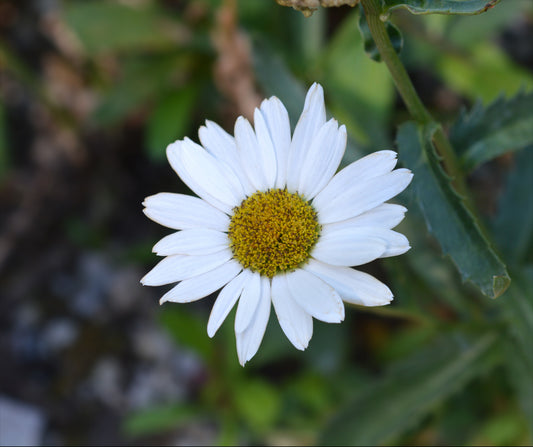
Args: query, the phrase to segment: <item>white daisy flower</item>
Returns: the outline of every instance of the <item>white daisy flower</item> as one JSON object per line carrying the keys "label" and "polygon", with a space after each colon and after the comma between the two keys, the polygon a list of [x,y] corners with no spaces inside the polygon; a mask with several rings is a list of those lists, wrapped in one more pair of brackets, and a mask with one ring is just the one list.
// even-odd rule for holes
{"label": "white daisy flower", "polygon": [[282,329],[292,344],[301,351],[307,347],[313,331],[313,319],[339,324],[344,318],[344,302],[367,306],[387,305],[394,297],[388,287],[370,275],[351,268],[379,258],[400,255],[410,248],[407,237],[391,229],[403,219],[406,209],[399,205],[384,203],[405,189],[413,177],[409,169],[396,169],[396,152],[386,150],[373,153],[336,172],[346,147],[347,130],[333,119],[327,121],[322,87],[316,83],[308,90],[303,111],[291,139],[288,112],[277,97],[264,100],[254,115],[255,130],[243,116],[236,120],[234,138],[210,120],[199,131],[201,146],[186,138],[167,146],[167,157],[172,167],[183,181],[200,198],[174,193],[160,193],[144,199],[145,215],[160,224],[178,231],[165,237],[154,246],[154,252],[165,257],[141,281],[144,285],[157,286],[178,283],[161,298],[161,303],[168,301],[182,303],[198,300],[222,288],[213,306],[207,327],[208,335],[212,337],[236,303],[235,329],[238,358],[242,366],[253,357],[259,348],[269,319],[272,303]]}

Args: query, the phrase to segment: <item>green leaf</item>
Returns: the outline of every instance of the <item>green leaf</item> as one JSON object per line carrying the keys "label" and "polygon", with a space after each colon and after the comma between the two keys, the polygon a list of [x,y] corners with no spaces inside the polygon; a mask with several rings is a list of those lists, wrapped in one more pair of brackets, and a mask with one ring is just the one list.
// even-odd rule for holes
{"label": "green leaf", "polygon": [[[533,76],[523,67],[518,66],[501,48],[489,42],[482,41],[462,53],[444,54],[435,61],[439,73],[448,85],[465,96],[473,99],[481,98],[485,101],[493,101],[499,94],[503,93],[508,96],[516,94],[521,86],[528,89],[533,88]],[[492,74],[487,77],[487,73]]]}
{"label": "green leaf", "polygon": [[165,159],[165,149],[167,145],[178,139],[184,138],[191,125],[193,115],[192,111],[199,91],[193,87],[186,87],[188,88],[169,93],[159,101],[148,120],[146,134],[146,146],[151,159],[159,161]]}
{"label": "green leaf", "polygon": [[127,415],[122,427],[123,430],[127,436],[136,437],[149,435],[159,433],[167,430],[174,429],[197,416],[196,412],[191,406],[187,406],[171,404],[149,408],[133,412]]}
{"label": "green leaf", "polygon": [[93,113],[92,118],[97,125],[106,126],[112,125],[123,119],[131,113],[154,98],[159,97],[160,92],[168,90],[169,86],[173,85],[173,78],[177,72],[182,72],[188,69],[188,58],[181,54],[167,54],[151,58],[139,57],[130,58],[123,62],[121,78],[108,87],[108,91],[103,93],[101,102]]}
{"label": "green leaf", "polygon": [[256,379],[240,383],[234,390],[235,404],[239,413],[253,431],[257,433],[264,433],[273,427],[278,417],[281,406],[281,398],[278,390],[265,381]]}
{"label": "green leaf", "polygon": [[333,445],[377,445],[382,444],[411,428],[440,403],[448,398],[475,377],[487,371],[495,365],[496,358],[492,349],[495,345],[496,335],[486,334],[472,340],[458,332],[438,339],[425,348],[404,360],[388,372],[384,377],[365,387],[352,402],[340,411],[329,424],[321,435],[320,444]]}
{"label": "green leaf", "polygon": [[[365,53],[373,60],[379,62],[381,61],[381,57],[371,33],[363,10],[361,7],[359,17],[358,26],[363,39]],[[403,46],[403,38],[398,28],[389,21],[386,21],[385,25],[387,33],[394,49],[399,55]]]}
{"label": "green leaf", "polygon": [[450,139],[452,144],[461,156],[461,160],[465,169],[471,170],[480,164],[507,152],[519,150],[529,145],[533,145],[533,93],[521,92],[509,100],[502,96],[485,108],[479,101],[468,114],[464,109],[459,118],[450,130]]}
{"label": "green leaf", "polygon": [[531,336],[533,332],[533,266],[528,266],[513,271],[513,283],[508,292],[508,298],[498,303],[502,307],[502,311],[510,336],[505,350],[506,358],[505,365],[510,384],[514,387],[518,401],[527,419],[531,438],[533,439],[533,381],[531,377],[533,369],[533,350],[531,344]]}
{"label": "green leaf", "polygon": [[507,257],[508,261],[518,264],[525,263],[533,263],[533,196],[531,192],[531,182],[533,178],[533,144],[515,155],[514,168],[508,174],[507,183],[499,201],[498,211],[491,226],[495,241],[499,247],[500,251]]}
{"label": "green leaf", "polygon": [[527,420],[530,439],[533,439],[533,380],[531,380],[531,374],[533,370],[533,364],[517,347],[515,343],[509,342],[505,348],[506,359],[504,363],[508,379],[515,392],[519,404]]}
{"label": "green leaf", "polygon": [[158,48],[169,48],[176,44],[175,39],[177,24],[169,21],[166,13],[152,6],[130,6],[117,2],[89,1],[79,2],[65,2],[65,16],[66,22],[74,31],[84,47],[90,54],[113,51],[120,51],[131,50],[135,51]]}
{"label": "green leaf", "polygon": [[411,188],[413,189],[429,230],[438,240],[444,253],[450,256],[460,273],[464,281],[468,280],[472,282],[486,295],[492,298],[500,296],[510,284],[510,279],[505,266],[493,249],[490,243],[483,234],[475,217],[466,207],[461,198],[451,186],[450,179],[443,170],[431,141],[436,126],[418,127],[415,123],[409,122],[400,126],[397,138],[401,158],[407,167],[413,171],[414,176]]}
{"label": "green leaf", "polygon": [[529,363],[533,366],[533,349],[531,349],[531,334],[533,334],[533,266],[512,271],[514,279],[512,287],[509,290],[509,299],[504,300],[505,304],[499,304],[503,307],[503,311],[511,335],[516,341],[518,346]]}
{"label": "green leaf", "polygon": [[208,361],[213,357],[214,346],[207,334],[205,322],[202,317],[199,317],[187,312],[186,310],[167,307],[160,313],[159,318],[162,326],[166,329],[176,342],[193,350],[197,353],[202,356],[204,360]]}
{"label": "green leaf", "polygon": [[501,0],[383,0],[384,6],[384,13],[397,8],[404,8],[414,14],[477,14],[485,12],[495,6]]}

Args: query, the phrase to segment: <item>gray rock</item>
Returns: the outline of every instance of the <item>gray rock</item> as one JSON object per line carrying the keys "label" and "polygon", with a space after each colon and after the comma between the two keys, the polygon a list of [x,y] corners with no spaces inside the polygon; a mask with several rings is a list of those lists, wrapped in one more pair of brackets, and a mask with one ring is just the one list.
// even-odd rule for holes
{"label": "gray rock", "polygon": [[43,431],[45,426],[45,420],[43,412],[36,407],[1,396],[0,397],[0,446],[33,446],[42,444]]}

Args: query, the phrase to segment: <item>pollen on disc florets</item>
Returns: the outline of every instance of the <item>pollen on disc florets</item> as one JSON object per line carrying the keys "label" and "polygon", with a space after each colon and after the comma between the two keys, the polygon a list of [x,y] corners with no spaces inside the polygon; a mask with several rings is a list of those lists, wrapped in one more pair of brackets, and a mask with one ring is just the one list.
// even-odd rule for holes
{"label": "pollen on disc florets", "polygon": [[265,192],[257,192],[247,198],[237,207],[233,211],[228,233],[231,248],[234,256],[244,267],[268,277],[272,277],[278,273],[296,268],[305,262],[310,256],[311,250],[317,241],[320,231],[316,212],[307,200],[295,193],[290,193],[283,189],[273,189]]}

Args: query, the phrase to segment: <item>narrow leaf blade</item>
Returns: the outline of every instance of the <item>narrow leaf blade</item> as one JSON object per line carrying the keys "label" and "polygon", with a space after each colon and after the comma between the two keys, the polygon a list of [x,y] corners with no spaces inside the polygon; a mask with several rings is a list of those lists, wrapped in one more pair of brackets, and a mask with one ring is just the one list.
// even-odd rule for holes
{"label": "narrow leaf blade", "polygon": [[438,339],[402,362],[382,379],[368,386],[333,419],[322,434],[319,444],[334,445],[381,445],[415,425],[437,405],[449,397],[472,379],[495,365],[495,357],[492,349],[496,340],[495,334],[486,334],[471,341],[459,332]]}
{"label": "narrow leaf blade", "polygon": [[419,205],[425,218],[428,229],[438,240],[444,253],[450,256],[465,281],[469,280],[477,286],[483,294],[492,298],[500,296],[510,284],[510,279],[505,266],[493,249],[490,243],[483,234],[476,219],[464,204],[461,198],[451,186],[449,178],[441,167],[431,140],[436,127],[418,127],[415,123],[409,122],[400,127],[397,138],[401,158],[407,167],[413,171],[414,177],[412,186]]}
{"label": "narrow leaf blade", "polygon": [[533,263],[533,197],[531,190],[533,175],[533,144],[516,154],[514,161],[515,167],[509,172],[506,186],[500,199],[497,214],[492,222],[491,228],[496,243],[508,262],[517,264],[528,263]]}
{"label": "narrow leaf blade", "polygon": [[508,152],[519,150],[529,145],[533,145],[533,93],[519,92],[512,100],[501,97],[485,108],[478,102],[469,113],[463,112],[450,131],[450,139],[453,145],[461,155],[462,163],[466,170],[471,170],[480,164]]}
{"label": "narrow leaf blade", "polygon": [[459,14],[466,15],[479,14],[487,11],[495,6],[501,0],[384,0],[384,8],[386,12],[396,8],[404,8],[414,14]]}

